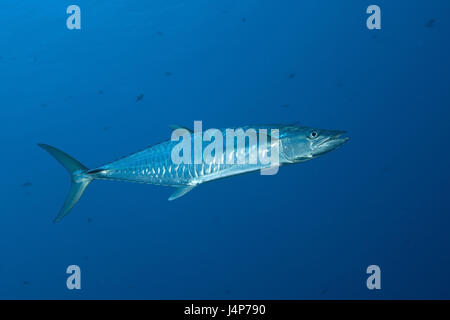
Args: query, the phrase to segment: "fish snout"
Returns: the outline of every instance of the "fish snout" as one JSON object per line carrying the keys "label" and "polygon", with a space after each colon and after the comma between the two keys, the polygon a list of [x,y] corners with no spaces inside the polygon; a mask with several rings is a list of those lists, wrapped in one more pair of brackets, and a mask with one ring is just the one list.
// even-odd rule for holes
{"label": "fish snout", "polygon": [[349,137],[345,136],[344,136],[347,132],[345,131],[331,130],[323,133],[323,138],[316,146],[316,151],[317,149],[316,155],[320,155],[334,150],[341,146],[350,139]]}

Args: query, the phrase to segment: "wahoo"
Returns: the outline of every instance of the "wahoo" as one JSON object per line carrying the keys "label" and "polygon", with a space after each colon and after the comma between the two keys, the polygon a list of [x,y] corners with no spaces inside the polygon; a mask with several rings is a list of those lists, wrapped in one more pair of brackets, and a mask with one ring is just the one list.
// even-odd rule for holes
{"label": "wahoo", "polygon": [[[200,184],[227,177],[259,170],[274,173],[273,169],[277,171],[279,166],[307,161],[332,151],[343,145],[350,138],[344,137],[345,131],[326,130],[294,125],[269,125],[264,126],[218,129],[209,129],[204,133],[177,126],[170,126],[177,135],[172,134],[172,139],[160,143],[130,155],[91,170],[67,154],[47,144],[37,144],[49,153],[66,168],[71,178],[70,192],[54,222],[58,222],[68,214],[81,197],[87,186],[94,180],[98,179],[124,181],[176,187],[175,191],[168,200],[174,200],[184,195]],[[258,131],[260,135],[256,138],[249,133]],[[212,141],[208,144],[197,143],[205,141]]]}

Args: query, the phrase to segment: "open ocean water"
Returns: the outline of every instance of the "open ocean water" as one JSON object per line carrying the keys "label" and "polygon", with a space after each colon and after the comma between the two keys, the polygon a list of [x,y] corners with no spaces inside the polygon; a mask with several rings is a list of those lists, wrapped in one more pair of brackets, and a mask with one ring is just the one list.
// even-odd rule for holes
{"label": "open ocean water", "polygon": [[[450,298],[450,165],[450,48],[449,1],[368,1],[180,0],[57,0],[29,1],[2,0],[0,18],[0,118],[1,168],[0,197],[0,299],[446,299]],[[202,185],[177,201],[167,202],[173,188],[104,181],[93,182],[73,211],[58,224],[52,223],[69,190],[69,176],[57,162],[35,144],[43,142],[61,149],[92,168],[170,138],[170,123],[193,127],[193,120],[202,120],[205,129],[269,123],[296,123],[319,128],[347,130],[350,140],[342,148],[312,161],[281,168],[277,175],[247,174]],[[381,7],[381,30],[368,30],[366,8],[373,3]],[[67,6],[74,4],[81,8],[81,31],[66,28]],[[68,265],[78,265],[81,270],[81,290],[69,290],[66,285]],[[381,290],[367,290],[367,266],[378,265],[381,270]]]}

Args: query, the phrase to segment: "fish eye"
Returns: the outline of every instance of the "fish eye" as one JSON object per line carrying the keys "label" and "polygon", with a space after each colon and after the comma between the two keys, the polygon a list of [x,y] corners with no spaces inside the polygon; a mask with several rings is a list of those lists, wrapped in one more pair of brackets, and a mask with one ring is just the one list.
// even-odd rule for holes
{"label": "fish eye", "polygon": [[312,130],[309,135],[310,140],[311,139],[314,139],[318,137],[319,134],[318,133],[316,130]]}

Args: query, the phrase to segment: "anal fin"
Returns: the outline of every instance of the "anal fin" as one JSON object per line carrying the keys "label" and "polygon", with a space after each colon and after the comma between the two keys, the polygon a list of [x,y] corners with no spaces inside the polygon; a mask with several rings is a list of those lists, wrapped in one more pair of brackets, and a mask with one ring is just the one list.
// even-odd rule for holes
{"label": "anal fin", "polygon": [[170,201],[171,201],[183,196],[184,195],[190,191],[196,186],[194,185],[189,185],[185,186],[182,186],[177,188],[175,192],[167,199]]}

